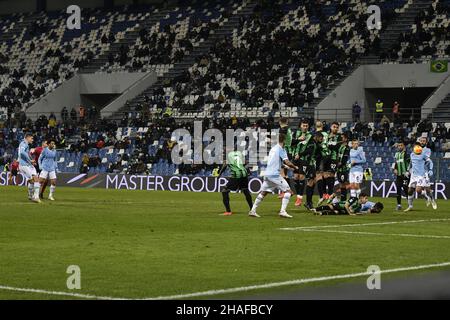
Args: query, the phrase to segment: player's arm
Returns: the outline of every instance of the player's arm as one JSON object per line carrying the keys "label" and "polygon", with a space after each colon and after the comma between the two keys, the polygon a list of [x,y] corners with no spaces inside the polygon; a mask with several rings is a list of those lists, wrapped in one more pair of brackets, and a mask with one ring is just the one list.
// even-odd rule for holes
{"label": "player's arm", "polygon": [[43,169],[42,168],[42,162],[45,157],[45,154],[46,150],[44,149],[41,153],[38,159],[38,162],[39,168]]}
{"label": "player's arm", "polygon": [[350,203],[347,201],[344,206],[346,211],[349,215],[355,215],[355,214],[352,208],[351,207]]}
{"label": "player's arm", "polygon": [[296,170],[299,168],[293,164],[290,160],[286,158],[287,159],[283,160],[283,164],[288,168]]}
{"label": "player's arm", "polygon": [[288,158],[286,151],[286,150],[283,149],[280,154],[280,158],[282,159],[282,163],[288,167],[292,169],[296,170],[299,168],[293,164]]}

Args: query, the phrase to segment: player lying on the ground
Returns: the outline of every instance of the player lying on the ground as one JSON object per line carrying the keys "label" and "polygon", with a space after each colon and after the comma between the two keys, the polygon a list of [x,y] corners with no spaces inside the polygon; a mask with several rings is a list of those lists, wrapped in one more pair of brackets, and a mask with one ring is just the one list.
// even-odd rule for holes
{"label": "player lying on the ground", "polygon": [[228,216],[233,214],[231,210],[229,194],[232,191],[236,192],[240,190],[245,196],[247,202],[251,211],[252,207],[252,198],[250,192],[248,188],[249,181],[248,176],[248,171],[245,165],[245,160],[244,156],[241,151],[236,151],[232,150],[227,153],[227,158],[220,170],[218,176],[220,177],[227,167],[229,168],[230,172],[230,177],[227,184],[222,191],[223,202],[226,210],[224,215]]}
{"label": "player lying on the ground", "polygon": [[55,191],[56,185],[56,172],[57,166],[55,145],[55,141],[51,139],[47,141],[47,146],[42,151],[38,160],[39,166],[41,171],[39,175],[40,180],[41,188],[40,194],[43,194],[43,190],[44,184],[47,180],[50,180],[50,191],[48,199],[52,201],[55,200],[53,196]]}
{"label": "player lying on the ground", "polygon": [[267,194],[271,193],[277,189],[284,193],[282,201],[281,209],[279,213],[279,217],[289,218],[293,217],[286,212],[286,209],[290,198],[293,193],[289,185],[281,175],[281,170],[282,164],[284,164],[291,169],[298,169],[288,158],[284,145],[286,137],[286,135],[281,133],[279,136],[279,143],[270,149],[267,165],[261,190],[262,190],[257,197],[249,214],[250,217],[260,217],[256,211],[257,208]]}
{"label": "player lying on the ground", "polygon": [[[380,202],[375,203],[368,200],[368,195],[362,192],[357,199],[357,197],[352,197],[347,201],[339,201],[337,200],[324,206],[320,206],[312,210],[316,215],[357,215],[375,213],[380,213],[384,209],[384,205]],[[334,200],[336,196],[333,194],[330,199]]]}

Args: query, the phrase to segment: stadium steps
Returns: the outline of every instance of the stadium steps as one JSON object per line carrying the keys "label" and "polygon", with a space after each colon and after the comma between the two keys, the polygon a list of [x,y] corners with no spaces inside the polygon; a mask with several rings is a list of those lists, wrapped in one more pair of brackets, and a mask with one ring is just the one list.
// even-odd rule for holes
{"label": "stadium steps", "polygon": [[241,9],[239,12],[229,17],[227,21],[210,33],[208,39],[202,42],[188,55],[184,56],[180,62],[175,63],[173,67],[163,75],[158,77],[155,83],[133,99],[117,112],[109,118],[115,120],[120,120],[123,113],[135,111],[139,105],[144,104],[146,96],[151,96],[156,88],[159,88],[165,81],[171,81],[180,76],[199,60],[202,56],[207,55],[212,46],[216,43],[232,35],[234,29],[238,28],[240,19],[241,17],[245,18],[252,14],[256,4],[254,1],[248,1]]}
{"label": "stadium steps", "polygon": [[[79,73],[93,73],[97,71],[102,67],[109,61],[108,57],[110,54],[115,55],[119,53],[122,45],[124,45],[129,48],[134,44],[139,36],[139,30],[134,30],[126,32],[124,38],[111,44],[109,50],[101,55],[95,59],[87,66],[81,69]],[[165,9],[151,15],[149,19],[145,20],[140,23],[141,28],[149,29],[156,24],[174,9],[169,7],[169,9]]]}
{"label": "stadium steps", "polygon": [[[399,38],[402,33],[409,34],[412,30],[412,26],[415,22],[416,17],[422,12],[432,6],[433,0],[413,0],[413,3],[402,13],[395,17],[392,21],[380,35],[380,52],[387,51],[397,44]],[[370,51],[368,54],[358,59],[358,64],[379,64],[381,61],[379,54]]]}
{"label": "stadium steps", "polygon": [[431,118],[433,122],[441,123],[450,122],[450,91],[448,94],[441,102],[433,111],[430,115],[429,118]]}
{"label": "stadium steps", "polygon": [[407,33],[411,32],[412,26],[415,22],[415,18],[422,12],[432,6],[433,0],[414,0],[412,4],[402,13],[398,17],[394,18],[392,23],[389,24],[384,32],[380,36],[381,43],[380,44],[380,48],[383,50],[387,50],[391,48],[398,43],[399,38],[402,33]]}

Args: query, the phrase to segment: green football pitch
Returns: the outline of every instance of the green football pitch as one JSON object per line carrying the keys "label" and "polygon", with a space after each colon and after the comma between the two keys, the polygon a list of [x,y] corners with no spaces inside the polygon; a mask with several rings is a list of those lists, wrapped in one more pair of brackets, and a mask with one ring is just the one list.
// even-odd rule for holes
{"label": "green football pitch", "polygon": [[[408,276],[414,273],[450,269],[450,202],[440,200],[436,211],[426,207],[424,200],[416,200],[414,212],[406,213],[395,212],[395,199],[381,199],[386,206],[380,215],[356,216],[315,216],[305,210],[295,208],[292,200],[287,211],[295,217],[288,220],[277,217],[280,203],[276,196],[268,197],[257,212],[263,217],[259,219],[247,217],[248,208],[241,194],[231,194],[231,203],[234,215],[227,217],[221,215],[223,208],[220,193],[188,193],[62,188],[57,189],[55,203],[45,200],[39,205],[26,200],[26,189],[16,187],[1,187],[0,193],[0,299],[153,298],[240,298],[262,293],[281,292],[319,286],[327,286],[350,281],[366,281],[367,277],[357,275],[367,271],[368,266],[377,265],[383,270],[394,271],[388,277]],[[73,265],[80,267],[81,290],[67,288],[68,267]]]}

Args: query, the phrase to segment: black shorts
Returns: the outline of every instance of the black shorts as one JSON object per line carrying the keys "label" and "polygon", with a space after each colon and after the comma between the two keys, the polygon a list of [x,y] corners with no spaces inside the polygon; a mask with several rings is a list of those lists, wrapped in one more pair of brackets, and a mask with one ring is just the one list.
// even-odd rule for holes
{"label": "black shorts", "polygon": [[240,178],[229,178],[227,185],[226,183],[226,188],[232,191],[236,191],[244,189],[248,189],[249,180],[248,177],[242,177]]}
{"label": "black shorts", "polygon": [[324,160],[323,169],[324,172],[328,172],[335,173],[337,169],[337,161],[335,160],[330,159],[332,158],[328,158]]}
{"label": "black shorts", "polygon": [[306,161],[302,160],[297,160],[293,163],[299,168],[298,170],[294,170],[294,173],[298,174],[305,175],[306,178],[309,179],[315,178],[315,167],[307,163]]}
{"label": "black shorts", "polygon": [[408,187],[410,179],[409,177],[403,176],[397,176],[396,180],[396,184],[397,188],[402,187]]}
{"label": "black shorts", "polygon": [[349,183],[349,172],[338,172],[337,175],[338,182],[342,184],[347,183]]}

